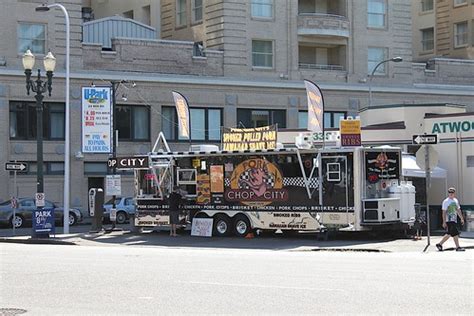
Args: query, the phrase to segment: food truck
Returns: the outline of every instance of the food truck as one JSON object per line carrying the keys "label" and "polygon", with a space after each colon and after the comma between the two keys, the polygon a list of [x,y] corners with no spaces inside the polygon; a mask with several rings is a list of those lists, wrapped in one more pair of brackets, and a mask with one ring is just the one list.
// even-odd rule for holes
{"label": "food truck", "polygon": [[267,150],[220,150],[216,145],[192,146],[192,152],[173,152],[166,150],[155,151],[148,154],[149,163],[148,168],[135,170],[135,195],[137,206],[134,224],[139,227],[167,226],[169,222],[167,197],[175,186],[179,187],[183,200],[180,210],[180,219],[182,226],[190,228],[194,219],[207,218],[212,219],[212,236],[238,235],[243,237],[255,230],[266,231],[313,231],[320,232],[332,230],[349,231],[359,231],[391,229],[403,229],[413,225],[415,218],[415,188],[401,179],[401,166],[402,154],[399,148],[388,147],[320,148],[278,148]]}

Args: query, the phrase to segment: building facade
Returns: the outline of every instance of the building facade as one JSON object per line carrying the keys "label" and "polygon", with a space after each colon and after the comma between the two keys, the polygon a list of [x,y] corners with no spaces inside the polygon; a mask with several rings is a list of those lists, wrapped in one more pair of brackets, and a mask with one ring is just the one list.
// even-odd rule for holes
{"label": "building facade", "polygon": [[474,59],[473,47],[474,39],[474,27],[473,23],[474,17],[474,5],[472,1],[464,0],[422,0],[418,1],[414,1],[413,10],[413,60],[418,61],[426,61],[436,57],[441,57],[463,59]]}
{"label": "building facade", "polygon": [[[189,100],[192,126],[192,143],[220,143],[220,126],[243,126],[247,127],[278,124],[279,129],[306,127],[307,107],[303,79],[311,79],[320,86],[324,94],[327,127],[337,127],[340,117],[355,115],[368,104],[368,91],[372,89],[372,105],[442,103],[463,104],[468,112],[473,110],[474,90],[470,82],[473,65],[471,61],[436,59],[430,69],[412,60],[411,0],[340,0],[336,1],[216,0],[162,0],[157,8],[155,1],[125,2],[119,11],[106,0],[89,1],[69,0],[63,2],[71,18],[71,151],[67,154],[71,162],[71,206],[87,209],[87,189],[104,185],[104,178],[109,172],[106,163],[111,154],[91,154],[82,152],[81,88],[85,86],[108,86],[116,82],[115,128],[119,131],[117,154],[122,156],[149,153],[159,132],[164,132],[173,149],[180,150],[189,147],[189,141],[178,138],[177,119],[171,91],[180,91]],[[0,22],[3,40],[0,49],[0,140],[5,150],[0,153],[0,161],[27,161],[30,166],[28,173],[18,175],[17,188],[13,188],[13,174],[0,170],[0,199],[5,200],[11,195],[32,196],[36,189],[36,143],[34,97],[26,94],[21,58],[27,48],[32,49],[38,60],[35,70],[49,49],[57,57],[57,66],[54,74],[52,97],[45,97],[44,132],[45,192],[47,199],[62,203],[64,166],[65,34],[64,17],[60,11],[34,12],[39,1],[7,0],[0,4]],[[156,39],[127,36],[101,28],[101,37],[110,39],[111,47],[105,47],[99,42],[85,42],[83,23],[116,23],[106,17],[119,13],[126,17],[120,24],[129,23],[132,17],[140,20],[128,30],[148,24],[157,30]],[[122,195],[132,195],[133,179],[129,173],[122,173]],[[404,58],[400,63],[388,62],[378,67],[373,77],[368,76],[379,62],[397,56]],[[135,11],[145,12],[139,19]],[[149,20],[141,19],[149,13]]]}

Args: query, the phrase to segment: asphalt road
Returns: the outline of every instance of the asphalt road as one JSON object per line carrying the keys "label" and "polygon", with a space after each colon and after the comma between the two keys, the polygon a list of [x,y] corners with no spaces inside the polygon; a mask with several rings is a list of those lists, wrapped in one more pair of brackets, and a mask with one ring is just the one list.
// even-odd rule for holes
{"label": "asphalt road", "polygon": [[473,314],[473,251],[460,252],[398,253],[282,251],[249,249],[171,248],[130,246],[67,246],[0,243],[0,316],[4,308],[25,309],[29,315],[67,315],[194,314],[380,314]]}

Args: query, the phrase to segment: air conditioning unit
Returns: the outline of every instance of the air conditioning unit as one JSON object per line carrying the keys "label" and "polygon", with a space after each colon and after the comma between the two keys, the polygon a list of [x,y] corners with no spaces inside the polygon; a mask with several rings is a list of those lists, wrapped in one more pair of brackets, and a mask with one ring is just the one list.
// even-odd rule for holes
{"label": "air conditioning unit", "polygon": [[312,147],[312,143],[311,136],[312,135],[301,133],[299,135],[295,137],[295,144],[297,148],[302,149],[309,149]]}
{"label": "air conditioning unit", "polygon": [[189,149],[189,151],[194,152],[206,152],[219,151],[219,147],[217,145],[207,144],[202,144],[198,145],[191,145]]}

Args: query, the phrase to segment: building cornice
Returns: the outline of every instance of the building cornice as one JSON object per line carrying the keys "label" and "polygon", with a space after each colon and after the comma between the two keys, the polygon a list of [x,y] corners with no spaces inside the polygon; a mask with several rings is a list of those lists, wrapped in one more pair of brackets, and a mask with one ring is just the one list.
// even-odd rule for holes
{"label": "building cornice", "polygon": [[[289,80],[256,80],[240,78],[224,77],[196,76],[184,75],[158,74],[124,72],[120,73],[110,71],[74,71],[70,73],[70,79],[75,80],[85,80],[109,82],[113,80],[126,80],[140,82],[171,84],[202,85],[206,85],[226,87],[230,86],[235,87],[262,88],[289,89],[304,90],[305,88],[303,80],[299,81]],[[372,86],[372,90],[381,93],[401,93],[445,95],[468,96],[474,96],[474,86],[458,85],[422,84],[414,84],[411,86],[395,86],[383,85]],[[367,84],[321,83],[319,85],[323,91],[333,91],[356,92],[368,93],[369,88]],[[0,77],[24,77],[24,71],[17,69],[0,69]],[[54,73],[55,78],[64,78],[66,73],[58,71]]]}

